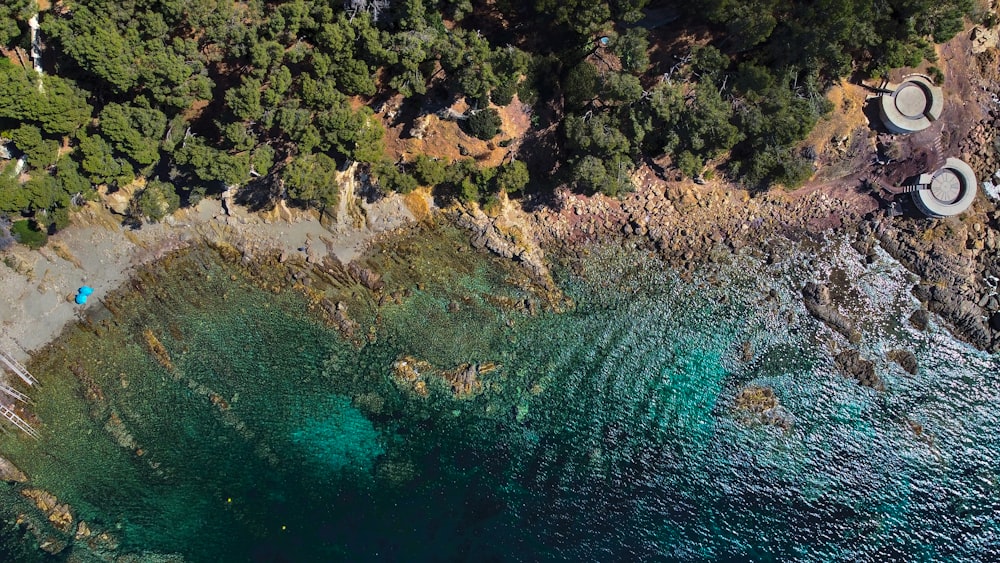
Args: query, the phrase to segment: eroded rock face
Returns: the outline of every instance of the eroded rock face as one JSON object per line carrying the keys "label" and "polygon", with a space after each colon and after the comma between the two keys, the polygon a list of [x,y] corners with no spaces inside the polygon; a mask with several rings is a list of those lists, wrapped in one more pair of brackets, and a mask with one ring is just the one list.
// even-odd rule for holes
{"label": "eroded rock face", "polygon": [[884,383],[876,372],[874,363],[869,360],[862,358],[857,350],[850,349],[840,352],[835,358],[835,363],[838,369],[846,376],[857,380],[860,384],[880,391],[884,391]]}
{"label": "eroded rock face", "polygon": [[359,265],[355,263],[351,263],[348,268],[348,271],[360,281],[363,286],[372,291],[381,291],[384,287],[384,283],[381,278],[381,275],[370,269]]}
{"label": "eroded rock face", "polygon": [[518,261],[528,270],[535,282],[542,286],[550,295],[550,300],[557,303],[562,297],[552,278],[536,235],[531,217],[520,207],[509,202],[505,194],[501,191],[499,204],[500,212],[494,217],[489,216],[476,205],[454,212],[453,217],[458,226],[471,232],[471,245],[478,249],[485,249],[501,257]]}

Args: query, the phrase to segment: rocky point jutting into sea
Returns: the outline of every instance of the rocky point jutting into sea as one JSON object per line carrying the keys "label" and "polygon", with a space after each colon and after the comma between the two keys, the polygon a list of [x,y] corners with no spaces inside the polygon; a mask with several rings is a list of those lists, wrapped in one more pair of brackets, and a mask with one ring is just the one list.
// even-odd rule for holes
{"label": "rocky point jutting into sea", "polygon": [[[365,177],[352,167],[336,175],[342,188],[334,221],[280,205],[260,216],[231,202],[208,201],[136,232],[123,230],[115,194],[90,204],[43,252],[15,250],[3,275],[8,343],[41,382],[14,411],[38,431],[38,440],[11,432],[0,436],[0,559],[95,561],[619,560],[984,561],[998,559],[1000,439],[994,430],[1000,418],[1000,315],[997,205],[982,195],[960,216],[932,221],[880,185],[930,161],[921,139],[947,137],[935,151],[961,156],[985,179],[997,165],[994,143],[996,71],[973,54],[967,34],[942,47],[944,60],[972,71],[947,75],[945,112],[929,133],[907,140],[850,120],[822,124],[817,177],[802,190],[749,193],[718,178],[694,184],[650,162],[635,175],[636,190],[618,199],[561,191],[546,199],[438,207],[425,189],[368,203],[355,192]],[[846,83],[833,90],[841,114],[861,113],[865,92]],[[76,309],[67,298],[84,282],[97,288],[92,303]]]}

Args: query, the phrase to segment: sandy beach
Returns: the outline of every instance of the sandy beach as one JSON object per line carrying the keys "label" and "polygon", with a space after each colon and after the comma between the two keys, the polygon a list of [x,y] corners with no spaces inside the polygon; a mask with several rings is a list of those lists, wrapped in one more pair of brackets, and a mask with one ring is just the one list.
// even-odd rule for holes
{"label": "sandy beach", "polygon": [[[252,213],[240,206],[213,199],[204,199],[196,206],[179,210],[161,223],[146,224],[135,230],[122,227],[120,216],[113,214],[103,203],[91,202],[73,216],[73,225],[49,238],[47,246],[36,251],[18,244],[5,252],[0,270],[0,315],[3,325],[0,335],[0,348],[22,361],[49,342],[89,307],[98,307],[102,298],[127,280],[135,268],[197,241],[226,241],[245,247],[276,250],[289,253],[303,252],[311,262],[332,254],[345,264],[356,258],[376,235],[400,227],[415,218],[400,196],[389,196],[370,205],[346,193],[337,221],[328,228],[320,223],[317,213],[289,208],[282,203],[267,213]],[[88,303],[81,306],[72,302],[78,290],[84,284],[95,289]],[[351,204],[362,213],[344,213]]]}

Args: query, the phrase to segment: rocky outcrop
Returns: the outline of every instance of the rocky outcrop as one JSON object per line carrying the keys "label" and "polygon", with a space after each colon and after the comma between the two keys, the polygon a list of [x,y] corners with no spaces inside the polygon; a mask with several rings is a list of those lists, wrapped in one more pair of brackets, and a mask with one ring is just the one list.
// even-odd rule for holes
{"label": "rocky outcrop", "polygon": [[491,362],[480,364],[462,364],[451,370],[441,370],[436,368],[428,362],[409,356],[405,356],[392,364],[393,378],[397,385],[422,397],[427,397],[430,393],[429,384],[433,378],[444,382],[450,389],[452,396],[456,399],[466,399],[477,396],[484,391],[484,387],[481,376],[497,369],[497,365]]}
{"label": "rocky outcrop", "polygon": [[[993,352],[1000,351],[1000,317],[995,323],[992,318],[1000,313],[1000,296],[997,291],[1000,280],[1000,211],[994,209],[986,212],[972,212],[965,217],[936,221],[900,220],[893,222],[874,220],[863,223],[860,235],[873,237],[891,255],[923,280],[911,291],[927,311],[940,315],[956,335],[978,348]],[[917,311],[910,318],[912,324],[922,330],[926,328],[929,318],[926,312]]]}
{"label": "rocky outcrop", "polygon": [[977,25],[971,30],[970,37],[972,44],[972,52],[975,54],[983,53],[991,49],[995,49],[1000,41],[998,37],[998,30],[987,28],[981,25]]}
{"label": "rocky outcrop", "polygon": [[368,268],[362,266],[353,262],[348,267],[349,273],[361,282],[362,285],[371,291],[375,292],[380,291],[384,288],[384,283],[381,278],[380,274]]}
{"label": "rocky outcrop", "polygon": [[119,539],[111,533],[94,528],[93,525],[81,520],[75,524],[71,509],[67,504],[60,504],[54,495],[40,489],[27,489],[22,491],[22,495],[31,500],[41,512],[46,522],[39,521],[35,515],[23,513],[18,515],[17,522],[37,540],[39,549],[50,554],[69,554],[64,560],[73,561],[183,561],[178,556],[166,556],[162,558],[157,554],[149,553],[150,557],[136,557],[131,554],[122,554],[118,552],[120,545]]}
{"label": "rocky outcrop", "polygon": [[807,282],[802,291],[805,306],[812,315],[834,330],[846,337],[852,343],[860,342],[861,334],[855,329],[854,324],[833,305],[828,286]]}
{"label": "rocky outcrop", "polygon": [[777,426],[785,430],[791,428],[791,421],[780,405],[779,399],[771,388],[754,385],[750,385],[741,390],[734,400],[734,411],[742,416],[746,421]]}
{"label": "rocky outcrop", "polygon": [[498,211],[495,216],[488,215],[476,204],[451,211],[452,218],[458,226],[471,232],[471,245],[478,249],[485,249],[501,257],[518,261],[528,270],[534,280],[554,296],[558,291],[545,261],[544,253],[538,243],[534,225],[530,216],[522,209],[508,200],[505,193],[501,192],[499,196]]}
{"label": "rocky outcrop", "polygon": [[69,506],[64,503],[59,503],[56,497],[46,491],[39,489],[25,489],[20,492],[25,497],[32,500],[35,504],[46,516],[49,522],[57,529],[68,534],[71,530],[74,519]]}
{"label": "rocky outcrop", "polygon": [[913,312],[909,317],[909,321],[913,327],[924,332],[928,329],[930,320],[930,314],[928,310],[922,308]]}
{"label": "rocky outcrop", "polygon": [[856,380],[862,385],[872,388],[879,391],[884,391],[885,387],[883,382],[876,372],[874,363],[866,359],[862,358],[860,354],[857,350],[850,349],[840,352],[835,358],[835,366],[846,376]]}
{"label": "rocky outcrop", "polygon": [[132,200],[135,194],[140,191],[145,184],[140,180],[120,187],[115,191],[108,193],[106,186],[98,191],[103,197],[103,201],[107,209],[116,214],[124,216],[128,214],[129,208]]}
{"label": "rocky outcrop", "polygon": [[495,370],[497,366],[493,362],[482,364],[463,364],[452,370],[446,371],[441,373],[441,377],[449,383],[452,393],[455,398],[463,399],[473,397],[483,392],[483,386],[480,376]]}
{"label": "rocky outcrop", "polygon": [[398,386],[406,389],[422,397],[428,397],[429,391],[425,378],[425,374],[431,374],[434,369],[432,365],[427,362],[408,356],[406,356],[393,363],[392,368],[393,379]]}
{"label": "rocky outcrop", "polygon": [[877,208],[877,202],[846,185],[792,194],[778,190],[752,195],[747,191],[716,180],[700,186],[682,179],[670,171],[656,173],[654,165],[646,164],[632,177],[637,189],[617,199],[600,195],[585,196],[564,190],[556,191],[556,201],[534,213],[538,232],[546,248],[553,248],[572,254],[580,242],[605,240],[614,235],[629,237],[634,243],[654,249],[670,265],[687,271],[706,263],[725,262],[734,251],[746,248],[770,263],[782,262],[787,256],[784,241],[809,237],[862,220],[865,214]]}
{"label": "rocky outcrop", "polygon": [[896,363],[909,374],[913,375],[917,374],[918,364],[915,356],[911,351],[900,349],[888,351],[887,358]]}

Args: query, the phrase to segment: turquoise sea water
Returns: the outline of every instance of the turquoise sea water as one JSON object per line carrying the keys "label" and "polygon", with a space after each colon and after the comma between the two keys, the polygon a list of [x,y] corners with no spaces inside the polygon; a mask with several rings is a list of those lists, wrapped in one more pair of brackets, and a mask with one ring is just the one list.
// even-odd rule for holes
{"label": "turquoise sea water", "polygon": [[[77,329],[31,365],[45,385],[35,396],[44,438],[35,444],[13,435],[0,437],[0,451],[33,476],[32,486],[52,492],[93,529],[108,530],[120,540],[119,552],[176,553],[191,561],[534,560],[985,561],[1000,558],[1000,441],[995,432],[1000,416],[1000,361],[956,341],[938,324],[921,333],[905,322],[917,304],[907,294],[912,281],[887,258],[865,268],[847,245],[835,244],[770,267],[748,258],[683,280],[644,251],[604,245],[560,275],[560,284],[577,304],[568,312],[531,314],[496,304],[532,297],[507,283],[512,274],[496,261],[468,252],[451,274],[424,275],[420,286],[402,287],[406,276],[386,273],[385,281],[411,291],[400,300],[351,306],[363,332],[378,319],[370,342],[359,348],[316,320],[296,294],[266,292],[245,281],[206,251],[198,251],[149,277],[96,334]],[[795,294],[808,277],[851,280],[843,302],[863,333],[861,354],[875,362],[887,391],[876,392],[836,373],[830,351],[850,344],[807,315]],[[499,368],[482,375],[483,393],[457,400],[444,380],[426,375],[427,397],[393,377],[393,363],[406,356],[427,362],[438,370],[494,361]],[[760,423],[732,409],[734,396],[750,384],[773,387],[789,428]],[[888,350],[912,350],[921,368],[912,376],[885,358]],[[0,490],[9,513],[30,511],[11,485]],[[143,333],[148,330],[163,344],[173,367],[157,362]],[[24,528],[4,528],[8,550],[13,547]],[[76,544],[60,554],[88,555]]]}

